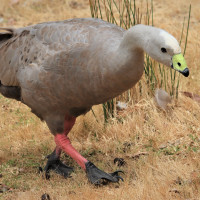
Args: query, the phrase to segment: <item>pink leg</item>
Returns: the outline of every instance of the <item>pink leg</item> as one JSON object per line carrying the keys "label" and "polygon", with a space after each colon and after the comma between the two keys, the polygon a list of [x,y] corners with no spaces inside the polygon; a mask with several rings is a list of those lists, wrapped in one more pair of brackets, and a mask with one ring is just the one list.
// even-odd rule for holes
{"label": "pink leg", "polygon": [[64,124],[65,129],[64,133],[58,134],[55,135],[55,142],[57,146],[56,148],[58,151],[59,152],[61,148],[67,155],[68,155],[74,159],[81,167],[81,168],[85,170],[85,163],[88,161],[84,157],[80,155],[80,153],[76,151],[74,147],[72,146],[70,141],[67,135],[73,126],[75,122],[76,118],[72,117],[70,117],[66,116],[65,119],[65,126]]}
{"label": "pink leg", "polygon": [[48,160],[47,164],[45,168],[46,173],[46,177],[49,177],[49,173],[50,169],[54,170],[65,177],[68,177],[72,170],[71,168],[66,166],[62,163],[60,162],[59,157],[62,150],[76,161],[81,167],[81,168],[85,170],[88,178],[90,182],[97,185],[101,184],[101,180],[106,180],[109,182],[119,182],[120,179],[123,180],[118,174],[121,171],[117,171],[112,173],[106,173],[103,171],[99,169],[92,163],[79,154],[72,145],[67,135],[73,126],[75,122],[76,118],[67,116],[65,118],[64,131],[63,133],[59,133],[55,135],[55,139],[56,147],[55,151],[51,154]]}

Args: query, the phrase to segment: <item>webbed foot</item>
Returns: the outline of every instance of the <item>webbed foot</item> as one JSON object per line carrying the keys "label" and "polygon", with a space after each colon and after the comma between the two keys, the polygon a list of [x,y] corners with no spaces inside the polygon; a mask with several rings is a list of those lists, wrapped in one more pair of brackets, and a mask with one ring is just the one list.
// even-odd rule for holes
{"label": "webbed foot", "polygon": [[99,185],[103,184],[103,185],[108,183],[111,182],[116,183],[114,182],[119,182],[119,180],[122,180],[123,182],[123,178],[117,174],[120,172],[124,173],[122,172],[124,171],[119,170],[112,173],[106,173],[103,171],[97,168],[94,164],[89,161],[87,163],[86,161],[85,167],[86,165],[86,170],[87,176],[90,182],[95,185]]}
{"label": "webbed foot", "polygon": [[69,167],[62,163],[58,157],[56,156],[54,152],[53,153],[47,156],[48,160],[46,165],[44,169],[45,173],[46,180],[47,179],[51,178],[50,177],[50,170],[52,170],[56,172],[56,173],[61,175],[65,178],[70,177],[70,174],[73,172],[73,168],[71,167]]}

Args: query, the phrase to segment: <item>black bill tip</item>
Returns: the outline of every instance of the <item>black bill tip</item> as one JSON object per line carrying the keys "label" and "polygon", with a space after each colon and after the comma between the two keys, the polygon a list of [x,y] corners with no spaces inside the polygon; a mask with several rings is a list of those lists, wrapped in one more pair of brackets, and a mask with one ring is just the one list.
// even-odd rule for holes
{"label": "black bill tip", "polygon": [[180,72],[182,74],[186,77],[190,76],[189,75],[189,69],[187,68],[185,68],[184,71]]}

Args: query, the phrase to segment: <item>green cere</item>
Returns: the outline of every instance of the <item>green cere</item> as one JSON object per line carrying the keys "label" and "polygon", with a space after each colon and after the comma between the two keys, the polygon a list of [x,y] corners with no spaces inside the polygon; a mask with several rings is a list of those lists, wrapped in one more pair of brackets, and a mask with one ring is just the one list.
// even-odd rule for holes
{"label": "green cere", "polygon": [[189,75],[189,68],[188,70],[186,62],[182,54],[180,53],[181,54],[177,54],[172,57],[172,68],[178,71],[183,75],[186,77],[190,76]]}
{"label": "green cere", "polygon": [[177,54],[172,57],[173,64],[173,68],[178,71],[181,72],[183,72],[187,67],[186,61],[185,60],[182,54]]}

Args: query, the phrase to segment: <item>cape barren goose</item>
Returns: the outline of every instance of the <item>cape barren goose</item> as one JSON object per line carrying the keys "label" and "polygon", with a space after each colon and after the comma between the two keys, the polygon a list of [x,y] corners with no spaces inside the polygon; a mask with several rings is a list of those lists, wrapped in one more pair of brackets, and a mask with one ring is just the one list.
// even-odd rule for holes
{"label": "cape barren goose", "polygon": [[72,172],[72,168],[65,165],[59,159],[62,151],[73,158],[80,166],[85,171],[90,182],[94,184],[98,184],[103,180],[110,182],[117,182],[122,178],[118,175],[118,171],[111,173],[106,173],[97,168],[95,165],[79,154],[71,144],[68,135],[74,124],[77,117],[89,111],[93,105],[102,103],[120,94],[135,85],[140,79],[144,70],[144,51],[154,59],[178,71],[187,77],[189,73],[186,63],[181,53],[181,49],[176,39],[164,30],[150,26],[138,25],[126,30],[107,22],[97,19],[69,19],[71,20],[44,23],[17,29],[1,28],[0,41],[0,91],[2,95],[9,98],[13,98],[22,102],[31,108],[33,113],[46,122],[51,132],[55,137],[56,148],[48,157],[47,163],[44,169],[48,177],[49,170],[54,170],[58,173],[66,177]]}

